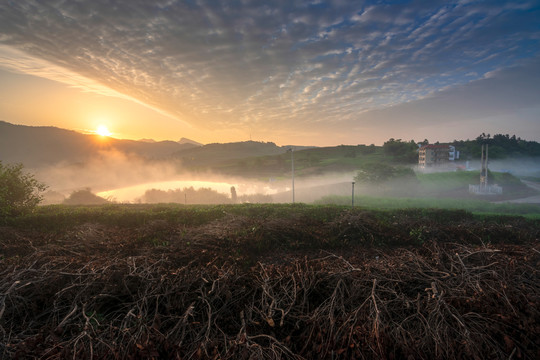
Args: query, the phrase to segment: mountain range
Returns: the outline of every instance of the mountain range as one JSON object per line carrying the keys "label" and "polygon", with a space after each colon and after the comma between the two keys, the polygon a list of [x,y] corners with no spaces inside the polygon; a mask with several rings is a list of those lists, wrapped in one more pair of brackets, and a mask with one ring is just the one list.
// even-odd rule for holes
{"label": "mountain range", "polygon": [[55,127],[41,127],[12,124],[4,121],[0,121],[0,161],[7,163],[21,163],[28,168],[35,169],[52,166],[57,164],[70,165],[84,164],[106,152],[115,151],[131,156],[136,156],[144,160],[173,160],[208,166],[224,161],[259,156],[274,155],[286,152],[288,148],[304,149],[309,147],[289,146],[279,146],[270,142],[261,142],[251,141],[220,144],[216,143],[204,145],[190,139],[182,138],[178,141],[156,141],[147,139],[135,140],[119,139],[92,134],[85,134]]}

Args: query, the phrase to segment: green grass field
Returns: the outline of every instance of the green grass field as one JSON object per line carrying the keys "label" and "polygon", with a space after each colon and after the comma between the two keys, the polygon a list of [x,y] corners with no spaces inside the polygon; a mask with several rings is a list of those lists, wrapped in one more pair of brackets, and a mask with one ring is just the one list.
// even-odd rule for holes
{"label": "green grass field", "polygon": [[[427,209],[431,208],[440,209],[461,209],[476,214],[520,215],[530,218],[540,218],[540,205],[534,204],[493,203],[485,200],[463,199],[435,198],[391,198],[379,197],[355,196],[355,207],[370,209]],[[352,204],[351,197],[341,196],[326,196],[315,203],[318,204],[332,204],[344,206]]]}
{"label": "green grass field", "polygon": [[[538,195],[537,191],[531,189],[522,183],[520,179],[508,173],[490,173],[491,183],[497,183],[503,187],[503,195],[479,197],[468,193],[468,184],[479,184],[479,171],[455,171],[457,172],[424,173],[416,173],[417,183],[410,182],[402,185],[398,181],[373,187],[372,192],[380,195],[367,196],[355,195],[354,205],[368,209],[399,209],[413,208],[462,209],[473,213],[519,215],[535,218],[540,217],[540,205],[536,204],[499,203],[499,201]],[[345,206],[352,204],[351,196],[325,196],[313,203],[318,204],[332,204]],[[395,186],[399,195],[394,197],[385,194],[392,194]]]}
{"label": "green grass field", "polygon": [[423,218],[432,216],[439,217],[441,213],[455,213],[470,216],[492,215],[497,216],[517,216],[533,219],[540,219],[540,206],[532,204],[495,204],[484,201],[472,200],[411,198],[378,198],[362,196],[355,196],[355,207],[351,210],[351,197],[324,197],[319,204],[259,204],[217,205],[148,204],[114,204],[94,206],[79,206],[57,205],[40,206],[33,212],[24,216],[8,220],[8,224],[13,226],[40,229],[61,229],[90,222],[124,227],[142,226],[158,219],[174,224],[180,224],[188,226],[197,226],[204,225],[229,215],[260,219],[302,217],[324,222],[331,221],[346,211],[370,211],[382,217],[393,216],[394,213],[409,213],[415,215],[421,214]]}

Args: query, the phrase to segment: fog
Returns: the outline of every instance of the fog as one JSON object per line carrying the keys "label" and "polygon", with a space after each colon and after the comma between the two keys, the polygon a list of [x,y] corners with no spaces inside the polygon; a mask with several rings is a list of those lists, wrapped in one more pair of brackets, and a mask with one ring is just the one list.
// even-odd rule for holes
{"label": "fog", "polygon": [[[508,172],[518,177],[527,176],[540,177],[540,158],[521,158],[519,159],[489,160],[489,164],[488,166],[491,171],[500,172]],[[480,163],[478,162],[473,164],[478,170],[480,167]]]}
{"label": "fog", "polygon": [[[198,189],[211,189],[221,194],[230,196],[233,185],[239,197],[253,194],[271,195],[271,201],[277,203],[292,203],[292,178],[270,179],[266,181],[222,176],[214,174],[191,174],[187,173],[182,176],[177,175],[178,179],[174,180],[145,183],[98,192],[97,195],[120,203],[145,202],[144,195],[147,190],[155,189],[164,191],[191,188]],[[296,177],[294,186],[295,192],[295,202],[311,203],[329,195],[350,196],[352,192],[352,182],[355,172],[342,172],[306,177]],[[360,185],[356,184],[355,195],[383,195],[389,190],[374,186]],[[399,188],[394,186],[390,194],[403,196],[411,192],[405,187]],[[187,203],[191,203],[188,198]]]}
{"label": "fog", "polygon": [[40,168],[33,171],[37,179],[49,186],[50,194],[44,203],[58,203],[63,201],[60,194],[66,197],[75,191],[88,188],[99,196],[121,203],[141,202],[141,199],[146,191],[151,189],[170,190],[194,187],[194,189],[208,188],[223,194],[231,195],[231,187],[235,187],[238,196],[257,194],[270,195],[284,190],[280,182],[262,181],[220,176],[209,172],[190,172],[185,170],[177,163],[169,161],[149,161],[133,155],[129,155],[116,151],[103,152],[86,164],[73,164],[61,163],[52,167]]}
{"label": "fog", "polygon": [[[144,195],[147,190],[156,189],[165,191],[188,188],[201,189],[211,189],[221,194],[231,195],[231,187],[235,187],[238,197],[257,194],[273,196],[270,201],[277,202],[292,202],[292,179],[289,173],[283,177],[252,179],[241,177],[225,176],[208,171],[202,172],[193,172],[183,169],[179,162],[163,160],[147,160],[140,157],[113,150],[99,151],[96,156],[86,163],[60,163],[53,166],[31,169],[38,180],[45,183],[49,187],[44,204],[58,203],[75,191],[88,188],[99,196],[120,203],[133,203],[144,202]],[[300,202],[312,202],[326,195],[342,195],[349,194],[354,172],[343,172],[307,177],[295,177],[295,201]],[[268,201],[268,197],[262,200]]]}
{"label": "fog", "polygon": [[[188,171],[182,167],[180,162],[171,160],[149,160],[114,150],[104,150],[85,163],[60,163],[54,166],[39,168],[32,171],[37,179],[45,183],[53,193],[47,194],[45,203],[59,203],[75,191],[88,188],[99,196],[120,203],[132,203],[145,202],[145,191],[153,189],[168,191],[191,188],[196,189],[209,189],[231,198],[231,187],[234,187],[240,201],[251,201],[244,196],[258,194],[266,196],[253,201],[276,202],[285,202],[289,203],[293,201],[291,172],[278,177],[255,179],[220,175],[211,171],[197,172]],[[355,171],[347,171],[306,177],[296,173],[294,189],[294,201],[310,203],[330,195],[351,196]],[[423,190],[418,184],[395,181],[383,184],[375,184],[371,186],[355,184],[355,195],[398,197],[408,197],[423,196]],[[540,163],[537,159],[490,160],[489,169],[495,172],[508,172],[517,176],[540,177]],[[479,160],[461,164],[471,170],[478,170],[480,166]],[[451,197],[455,195],[451,193],[434,195]]]}
{"label": "fog", "polygon": [[[73,163],[63,162],[55,165],[29,170],[35,174],[37,179],[48,185],[49,189],[66,197],[75,191],[88,188],[94,193],[104,198],[123,203],[140,202],[146,190],[155,189],[166,191],[193,187],[195,189],[208,188],[222,194],[231,195],[231,187],[235,187],[238,196],[255,194],[272,195],[273,202],[292,202],[292,180],[290,172],[280,177],[252,179],[241,177],[225,176],[208,171],[202,172],[193,172],[185,170],[179,162],[163,160],[149,160],[133,155],[114,150],[99,151],[91,160],[84,163]],[[295,202],[311,202],[327,195],[349,195],[355,172],[338,172],[306,177],[295,175]],[[51,202],[63,202],[61,197],[57,196]],[[361,188],[357,187],[359,194]]]}
{"label": "fog", "polygon": [[98,151],[96,156],[84,163],[60,163],[55,165],[34,170],[37,179],[48,185],[50,189],[66,195],[76,190],[89,187],[94,191],[103,191],[147,182],[168,180],[174,178],[178,172],[177,168],[173,163],[164,161],[148,161],[136,156],[114,150]]}
{"label": "fog", "polygon": [[[222,194],[231,194],[231,187],[234,187],[238,195],[247,195],[258,194],[269,195],[277,193],[278,189],[261,182],[252,182],[244,180],[234,179],[230,179],[226,181],[184,180],[180,179],[175,180],[145,183],[106,191],[98,192],[97,195],[107,199],[112,199],[115,201],[123,203],[136,202],[144,202],[144,195],[147,190],[155,189],[165,191],[170,190],[183,189],[193,187],[195,190],[207,188]],[[201,176],[190,175],[198,179]]]}

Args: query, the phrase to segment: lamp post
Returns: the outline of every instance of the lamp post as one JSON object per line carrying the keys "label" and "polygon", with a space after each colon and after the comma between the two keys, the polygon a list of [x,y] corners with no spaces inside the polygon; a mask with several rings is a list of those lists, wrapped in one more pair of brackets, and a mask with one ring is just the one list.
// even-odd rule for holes
{"label": "lamp post", "polygon": [[352,207],[354,207],[354,187],[355,183],[353,180],[352,185]]}
{"label": "lamp post", "polygon": [[294,148],[292,148],[290,149],[291,153],[291,162],[292,180],[292,202],[294,205],[295,201],[295,193],[294,174]]}

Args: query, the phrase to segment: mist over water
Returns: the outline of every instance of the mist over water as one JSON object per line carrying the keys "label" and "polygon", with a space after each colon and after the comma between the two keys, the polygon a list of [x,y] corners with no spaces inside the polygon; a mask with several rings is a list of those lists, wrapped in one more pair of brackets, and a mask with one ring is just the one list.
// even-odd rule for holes
{"label": "mist over water", "polygon": [[[32,170],[37,179],[48,185],[49,189],[66,197],[75,191],[88,188],[100,197],[122,203],[132,203],[145,202],[145,193],[149,190],[173,191],[191,188],[195,190],[210,189],[222,195],[221,199],[231,198],[231,187],[234,187],[238,197],[259,194],[266,197],[255,201],[289,203],[293,201],[291,172],[280,173],[280,176],[252,178],[236,176],[226,176],[215,173],[210,170],[197,172],[186,170],[179,161],[170,159],[154,160],[146,159],[136,155],[110,149],[101,151],[88,161],[77,163],[61,163]],[[352,193],[352,183],[357,171],[346,171],[304,176],[299,171],[295,176],[295,201],[309,203],[319,200],[324,197],[333,195],[350,197]],[[417,184],[395,181],[384,184],[367,185],[358,183],[355,187],[355,195],[362,195],[378,197],[418,197],[427,196],[462,197],[468,191],[438,193],[432,192],[426,194],[425,189]],[[540,160],[535,158],[521,158],[523,159],[490,160],[489,165],[490,170],[496,172],[508,172],[517,176],[540,177]],[[467,169],[475,171],[480,169],[479,161],[469,161]],[[62,202],[61,195],[54,202]],[[238,201],[251,201],[244,198]]]}
{"label": "mist over water", "polygon": [[[196,190],[206,188],[211,189],[219,193],[229,195],[232,187],[234,186],[238,196],[259,194],[264,195],[271,195],[273,202],[292,202],[292,178],[270,179],[266,181],[241,178],[233,178],[207,174],[205,177],[197,174],[191,174],[192,179],[183,178],[178,180],[153,182],[146,183],[99,192],[96,195],[119,202],[144,202],[144,193],[148,190],[155,189],[165,191],[192,187]],[[295,178],[295,202],[312,202],[328,195],[349,195],[351,190],[351,182],[354,176],[353,172],[343,172],[316,176]],[[203,178],[213,180],[201,180]]]}
{"label": "mist over water", "polygon": [[[179,162],[168,160],[147,160],[135,155],[113,150],[99,152],[93,159],[84,163],[62,163],[32,170],[37,179],[48,185],[50,190],[67,197],[74,191],[90,188],[92,192],[101,197],[122,203],[144,202],[144,195],[146,191],[154,189],[165,191],[170,191],[187,188],[200,189],[210,189],[224,195],[230,196],[233,185],[238,196],[251,195],[272,195],[271,202],[292,202],[292,179],[290,173],[280,177],[251,178],[227,176],[216,174],[210,171],[202,172],[193,172],[184,169]],[[311,202],[327,195],[344,195],[349,193],[351,182],[355,174],[351,171],[306,177],[295,176],[295,197],[297,202]],[[57,198],[53,203],[63,201]]]}
{"label": "mist over water", "polygon": [[222,194],[230,194],[232,186],[234,187],[238,195],[244,195],[259,194],[268,195],[275,194],[278,190],[263,183],[253,182],[240,182],[232,180],[228,182],[193,180],[176,180],[172,181],[167,181],[146,183],[97,193],[97,195],[106,199],[110,198],[115,201],[124,203],[131,202],[144,202],[143,196],[146,191],[154,189],[165,191],[188,188],[192,187],[196,190],[205,188],[210,189]]}
{"label": "mist over water", "polygon": [[82,163],[63,163],[29,170],[35,174],[37,179],[49,186],[49,190],[59,193],[67,197],[74,191],[89,188],[99,196],[119,202],[140,202],[145,192],[152,189],[167,191],[192,187],[196,190],[203,188],[211,189],[221,194],[230,195],[233,185],[239,196],[256,194],[269,195],[286,190],[284,185],[279,181],[247,179],[236,177],[217,175],[210,171],[200,172],[186,171],[179,162],[168,160],[147,160],[135,155],[113,150],[99,152],[92,160]]}
{"label": "mist over water", "polygon": [[144,183],[171,180],[178,177],[179,169],[177,165],[169,161],[149,161],[134,155],[115,150],[99,151],[96,156],[89,161],[78,163],[61,163],[51,166],[35,169],[36,178],[48,185],[50,189],[68,195],[73,191],[83,188],[90,188],[94,191],[104,191]]}

